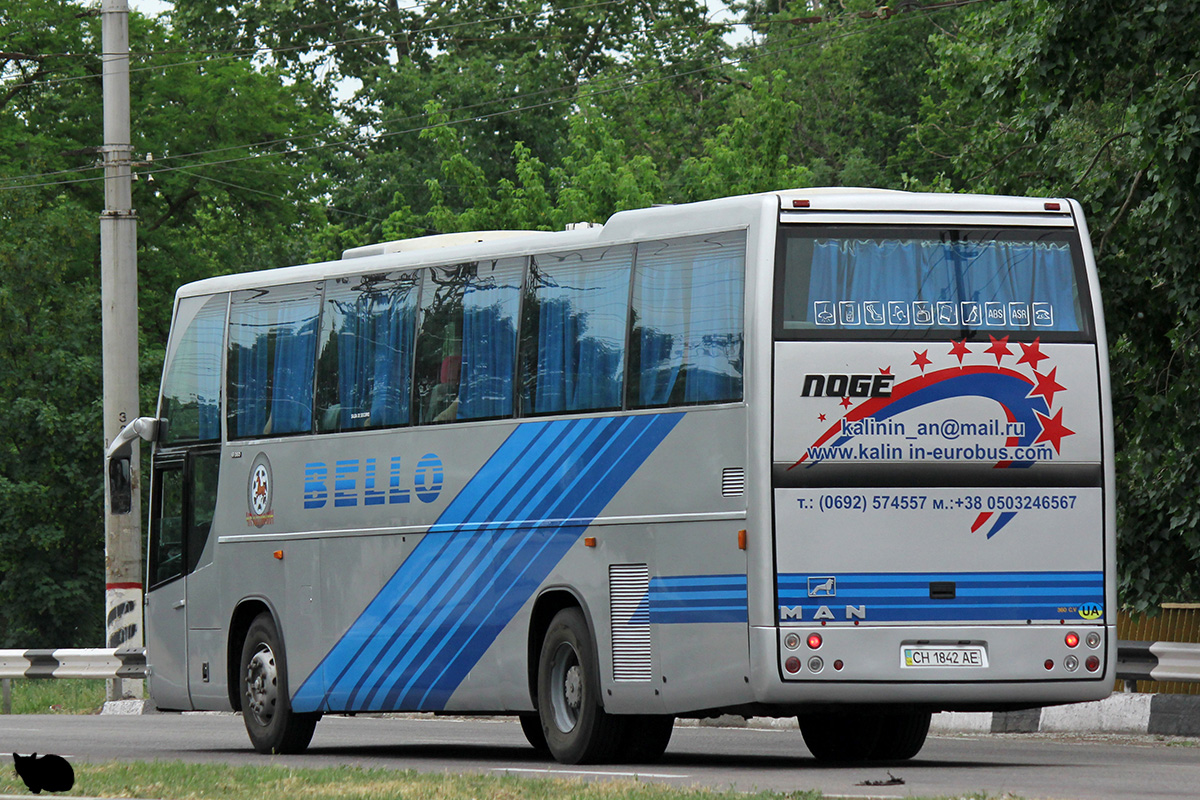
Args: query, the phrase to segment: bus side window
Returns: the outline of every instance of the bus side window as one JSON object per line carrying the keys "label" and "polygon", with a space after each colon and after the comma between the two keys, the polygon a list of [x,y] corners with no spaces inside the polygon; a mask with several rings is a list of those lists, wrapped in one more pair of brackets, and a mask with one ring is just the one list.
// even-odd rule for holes
{"label": "bus side window", "polygon": [[316,411],[318,431],[335,431],[403,425],[410,423],[412,371],[419,291],[419,273],[407,272],[339,279],[327,282],[317,370]]}
{"label": "bus side window", "polygon": [[233,296],[229,321],[228,395],[229,435],[231,439],[310,432],[312,428],[313,389],[316,354],[317,326],[320,310],[321,284],[315,283],[242,291]]}
{"label": "bus side window", "polygon": [[629,408],[641,408],[737,401],[742,399],[745,256],[745,233],[740,231],[684,239],[638,244],[633,291]]}
{"label": "bus side window", "polygon": [[633,247],[618,247],[535,256],[531,265],[522,317],[520,350],[522,411],[526,415],[620,409],[623,392],[629,283],[633,257]]}
{"label": "bus side window", "polygon": [[414,378],[420,423],[453,422],[457,417],[462,356],[463,300],[464,291],[476,269],[476,264],[469,263],[448,267],[431,268],[424,273],[421,300],[421,319],[416,345],[416,359]]}

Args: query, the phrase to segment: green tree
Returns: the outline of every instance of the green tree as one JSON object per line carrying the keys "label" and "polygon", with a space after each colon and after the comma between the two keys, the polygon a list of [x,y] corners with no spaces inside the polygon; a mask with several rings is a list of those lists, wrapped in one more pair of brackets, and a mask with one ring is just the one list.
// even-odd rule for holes
{"label": "green tree", "polygon": [[[81,3],[61,0],[11,0],[0,14],[0,307],[0,602],[0,646],[84,646],[102,641],[104,581],[98,218],[104,203],[97,161],[102,130],[98,16]],[[131,18],[134,149],[141,180],[135,185],[134,204],[139,212],[139,270],[143,340],[142,409],[153,409],[174,290],[181,281],[304,260],[311,247],[305,229],[325,226],[321,185],[301,150],[320,140],[333,121],[278,70],[255,67],[247,58],[174,66],[189,47],[160,23],[134,14]]]}
{"label": "green tree", "polygon": [[939,39],[935,88],[922,107],[921,121],[906,146],[915,179],[930,181],[943,174],[957,188],[1014,193],[1077,195],[1089,216],[1101,274],[1112,363],[1119,478],[1119,560],[1122,602],[1140,610],[1170,600],[1194,600],[1200,596],[1200,418],[1197,405],[1200,387],[1200,281],[1193,256],[1200,244],[1200,56],[1195,44],[1200,22],[1185,4],[1026,0],[973,8],[951,35]]}

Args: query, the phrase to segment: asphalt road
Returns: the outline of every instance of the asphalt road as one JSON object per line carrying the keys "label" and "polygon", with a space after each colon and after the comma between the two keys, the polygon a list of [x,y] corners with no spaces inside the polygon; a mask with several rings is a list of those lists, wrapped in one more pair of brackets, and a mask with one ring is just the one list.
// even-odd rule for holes
{"label": "asphalt road", "polygon": [[[467,772],[590,779],[628,778],[718,789],[789,791],[819,789],[831,795],[854,797],[895,797],[957,795],[972,792],[1067,800],[1115,800],[1200,797],[1200,739],[1163,741],[1154,737],[1054,736],[1032,734],[932,736],[916,759],[904,763],[830,767],[818,764],[809,756],[798,731],[677,726],[666,756],[656,765],[633,768],[627,766],[567,767],[542,758],[527,745],[516,721],[444,718],[327,718],[320,723],[308,752],[300,756],[260,756],[252,751],[238,715],[161,714],[142,716],[0,716],[0,751],[55,753],[80,761],[131,760],[176,760],[244,765],[273,763],[307,767],[353,764],[375,768],[414,769],[425,772]],[[895,777],[903,784],[869,785]]]}

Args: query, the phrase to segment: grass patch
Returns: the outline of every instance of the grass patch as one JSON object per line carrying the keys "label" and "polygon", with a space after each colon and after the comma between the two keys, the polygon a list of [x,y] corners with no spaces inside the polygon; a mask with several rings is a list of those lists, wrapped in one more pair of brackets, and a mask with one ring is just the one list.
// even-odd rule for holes
{"label": "grass patch", "polygon": [[13,714],[92,714],[100,712],[106,698],[106,681],[102,679],[12,679],[11,701]]}
{"label": "grass patch", "polygon": [[[560,779],[540,779],[497,775],[443,774],[349,767],[298,769],[282,767],[234,767],[218,764],[187,764],[180,762],[113,762],[96,764],[74,763],[75,787],[64,796],[77,795],[122,798],[164,798],[168,800],[412,800],[753,800],[759,798],[774,800],[823,800],[820,791],[753,794],[678,788],[665,785],[624,780],[586,782]],[[30,794],[11,766],[0,771],[0,794]]]}

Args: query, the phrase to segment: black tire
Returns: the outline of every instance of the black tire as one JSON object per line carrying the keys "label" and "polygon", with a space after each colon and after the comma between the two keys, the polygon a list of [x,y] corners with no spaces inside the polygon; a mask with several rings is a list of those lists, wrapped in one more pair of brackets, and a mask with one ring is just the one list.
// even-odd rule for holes
{"label": "black tire", "polygon": [[671,739],[675,720],[674,715],[634,715],[623,717],[625,728],[619,754],[620,760],[626,763],[644,764],[657,762],[663,755]]}
{"label": "black tire", "polygon": [[262,613],[252,623],[242,646],[239,677],[239,689],[245,727],[255,751],[265,754],[293,754],[303,752],[311,740],[320,714],[297,714],[290,708],[285,655],[275,623],[270,613]]}
{"label": "black tire", "polygon": [[799,726],[806,746],[818,761],[829,762],[850,762],[867,761],[873,759],[882,733],[882,719],[879,715],[856,712],[823,712],[798,717]]}
{"label": "black tire", "polygon": [[523,713],[518,715],[521,728],[529,744],[540,753],[549,753],[549,751],[539,714],[535,713]]}
{"label": "black tire", "polygon": [[877,760],[893,761],[908,760],[917,755],[924,745],[930,725],[932,713],[928,711],[908,711],[892,714],[881,716],[880,735],[871,757]]}
{"label": "black tire", "polygon": [[540,654],[537,678],[539,714],[548,749],[557,761],[568,764],[598,763],[611,761],[617,753],[624,730],[623,719],[606,714],[601,704],[598,661],[584,616],[578,608],[568,608],[559,612],[553,619],[544,638]]}

